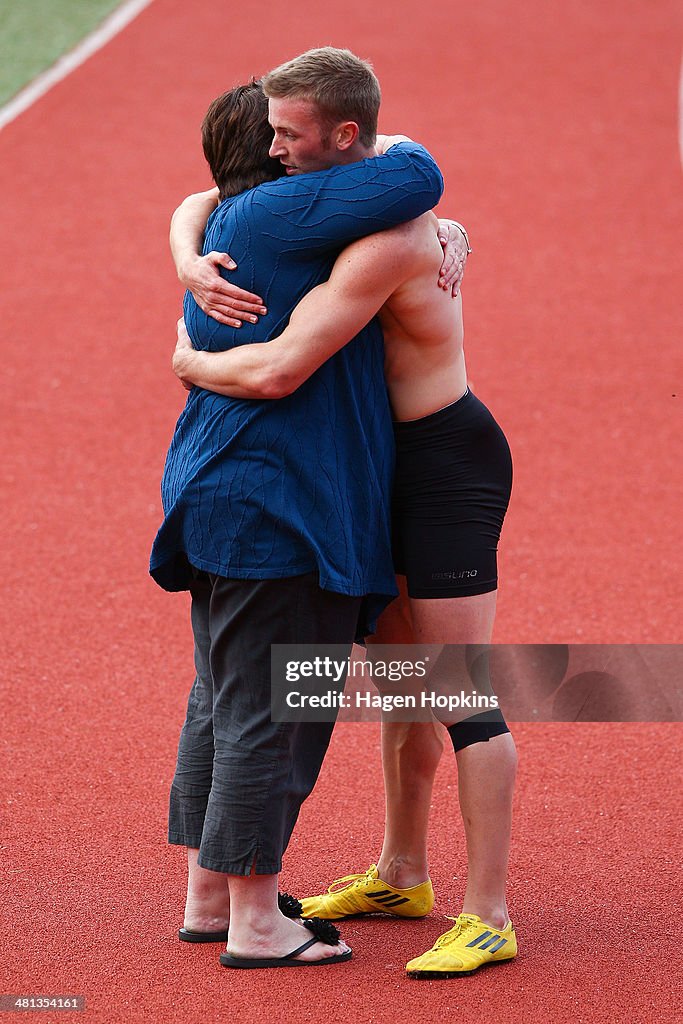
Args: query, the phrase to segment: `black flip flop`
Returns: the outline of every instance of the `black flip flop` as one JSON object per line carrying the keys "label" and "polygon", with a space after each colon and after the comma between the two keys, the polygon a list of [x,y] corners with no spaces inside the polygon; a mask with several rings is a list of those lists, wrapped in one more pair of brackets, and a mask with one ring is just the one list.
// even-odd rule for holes
{"label": "black flip flop", "polygon": [[[180,941],[192,943],[200,943],[227,942],[228,930],[205,932],[192,931],[184,927],[179,929],[178,936]],[[294,897],[285,893],[278,893],[278,906],[280,911],[285,917],[294,918],[300,917],[303,911],[301,903]]]}
{"label": "black flip flop", "polygon": [[198,943],[227,942],[228,930],[224,929],[220,931],[210,932],[198,932],[189,930],[184,927],[178,930],[178,937],[180,941],[192,943]]}
{"label": "black flip flop", "polygon": [[308,967],[332,964],[349,961],[352,957],[352,951],[313,961],[303,961],[295,958],[317,942],[321,942],[332,945],[336,945],[339,939],[339,932],[329,921],[318,918],[311,918],[302,922],[307,929],[313,932],[313,937],[283,957],[258,959],[236,957],[228,953],[221,954],[219,959],[222,966],[231,968],[248,969],[287,967]]}

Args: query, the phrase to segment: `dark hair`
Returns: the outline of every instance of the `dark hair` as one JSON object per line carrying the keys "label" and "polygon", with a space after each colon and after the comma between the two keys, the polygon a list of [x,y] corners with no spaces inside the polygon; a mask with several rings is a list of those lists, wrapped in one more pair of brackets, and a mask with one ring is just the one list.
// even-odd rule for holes
{"label": "dark hair", "polygon": [[378,115],[381,99],[380,86],[370,64],[360,59],[348,50],[327,46],[308,51],[268,73],[263,80],[265,95],[276,98],[299,98],[309,100],[317,107],[324,128],[328,130],[341,121],[355,121],[359,126],[359,141],[366,146],[375,145]]}
{"label": "dark hair", "polygon": [[217,98],[211,104],[202,122],[202,146],[215,183],[218,187],[221,200],[283,175],[285,171],[281,163],[267,156],[274,135],[267,120],[268,103],[259,81],[252,79],[248,84],[235,87]]}

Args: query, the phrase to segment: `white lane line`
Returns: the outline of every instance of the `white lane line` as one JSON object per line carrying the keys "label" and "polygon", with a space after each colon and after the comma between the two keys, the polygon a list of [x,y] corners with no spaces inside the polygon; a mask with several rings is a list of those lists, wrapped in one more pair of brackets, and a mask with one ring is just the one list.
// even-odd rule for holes
{"label": "white lane line", "polygon": [[679,82],[679,144],[679,148],[681,163],[683,168],[683,58],[682,56],[681,66],[681,70]]}
{"label": "white lane line", "polygon": [[0,131],[27,109],[54,86],[87,60],[96,52],[102,48],[152,2],[152,0],[126,0],[89,35],[84,38],[75,48],[57,60],[55,64],[36,78],[4,105],[0,109]]}

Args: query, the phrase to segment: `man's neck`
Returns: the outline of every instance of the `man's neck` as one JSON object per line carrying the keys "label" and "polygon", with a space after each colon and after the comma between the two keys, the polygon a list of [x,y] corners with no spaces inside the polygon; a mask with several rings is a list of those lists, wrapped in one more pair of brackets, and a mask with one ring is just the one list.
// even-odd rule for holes
{"label": "man's neck", "polygon": [[341,165],[359,162],[367,158],[377,156],[377,151],[375,146],[367,146],[357,143],[337,155],[340,157],[336,162]]}

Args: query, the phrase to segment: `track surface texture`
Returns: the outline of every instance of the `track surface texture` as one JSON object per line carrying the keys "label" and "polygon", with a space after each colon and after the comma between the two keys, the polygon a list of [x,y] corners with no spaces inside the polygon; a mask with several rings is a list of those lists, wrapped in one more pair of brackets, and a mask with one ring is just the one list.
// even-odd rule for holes
{"label": "track surface texture", "polygon": [[[274,4],[260,11],[198,0],[156,0],[121,35],[3,131],[0,138],[3,372],[3,774],[2,871],[5,875],[0,992],[86,995],[85,1022],[373,1022],[437,1020],[599,1022],[676,1019],[674,984],[680,968],[680,726],[671,724],[521,724],[516,730],[521,760],[509,899],[520,942],[519,961],[458,980],[420,983],[404,978],[403,964],[448,927],[464,890],[464,855],[452,754],[444,755],[435,792],[431,853],[438,908],[423,922],[356,920],[343,929],[355,952],[352,963],[305,972],[228,972],[218,966],[218,948],[178,944],[183,898],[183,853],[165,844],[166,801],[192,668],[187,597],[165,595],[146,576],[149,547],[160,518],[158,486],[165,451],[185,396],[168,368],[180,296],[165,246],[169,214],[182,196],[208,184],[197,129],[209,101],[225,88],[315,44],[345,45],[373,59],[384,88],[383,130],[405,132],[426,143],[440,161],[449,187],[441,208],[469,226],[474,247],[464,289],[470,378],[509,435],[515,459],[515,492],[501,548],[501,586],[496,640],[508,642],[680,643],[680,325],[682,204],[676,124],[682,12],[674,0],[559,4],[486,0],[473,4]],[[337,731],[319,786],[305,808],[287,858],[283,887],[302,895],[378,857],[382,806],[377,725],[345,724]],[[64,1015],[43,1012],[27,1019],[62,1020]]]}

